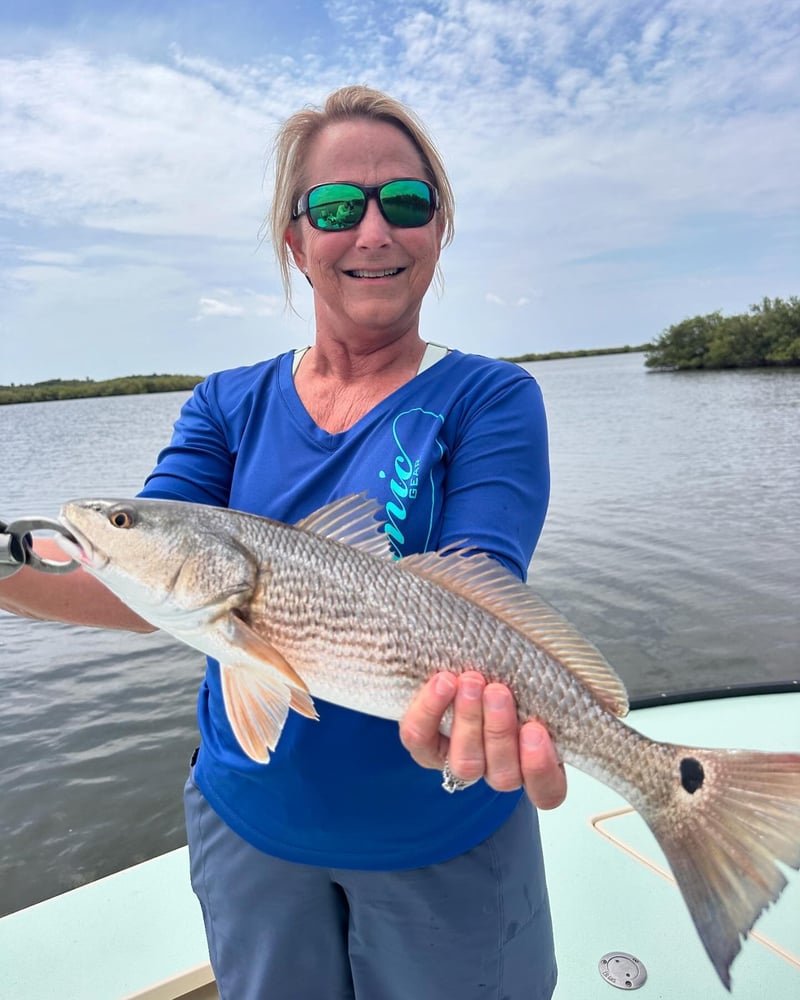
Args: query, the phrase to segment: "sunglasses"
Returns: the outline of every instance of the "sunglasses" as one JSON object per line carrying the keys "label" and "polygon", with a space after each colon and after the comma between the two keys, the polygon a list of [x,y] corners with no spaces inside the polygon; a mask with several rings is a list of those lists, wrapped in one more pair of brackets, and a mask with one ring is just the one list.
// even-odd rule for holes
{"label": "sunglasses", "polygon": [[430,222],[439,206],[439,192],[429,183],[416,179],[395,179],[376,186],[363,186],[352,183],[328,183],[315,186],[301,196],[292,215],[293,221],[306,213],[309,222],[315,229],[328,232],[348,230],[358,225],[364,217],[369,199],[375,198],[383,216],[391,225],[401,228],[419,228]]}

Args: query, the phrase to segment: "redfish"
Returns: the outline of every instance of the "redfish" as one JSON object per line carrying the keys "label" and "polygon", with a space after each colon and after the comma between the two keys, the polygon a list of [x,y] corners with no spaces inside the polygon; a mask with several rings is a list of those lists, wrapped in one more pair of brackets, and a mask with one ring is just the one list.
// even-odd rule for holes
{"label": "redfish", "polygon": [[67,551],[142,618],[219,661],[227,716],[245,754],[266,765],[290,710],[316,719],[315,697],[385,718],[400,719],[420,685],[436,671],[479,670],[488,680],[506,683],[515,696],[520,720],[541,719],[564,760],[599,779],[624,796],[648,823],[669,862],[705,948],[722,982],[730,990],[730,966],[755,920],[788,884],[777,862],[800,869],[800,754],[706,749],[652,741],[620,721],[629,706],[624,685],[595,646],[495,560],[465,548],[393,559],[374,504],[362,495],[336,501],[292,526],[228,509],[158,500],[80,500],[64,504],[60,518],[76,539],[61,541]]}

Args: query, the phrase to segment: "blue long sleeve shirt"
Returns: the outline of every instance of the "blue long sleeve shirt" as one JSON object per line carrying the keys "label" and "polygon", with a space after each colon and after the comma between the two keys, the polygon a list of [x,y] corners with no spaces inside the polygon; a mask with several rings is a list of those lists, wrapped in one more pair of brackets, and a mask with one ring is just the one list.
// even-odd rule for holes
{"label": "blue long sleeve shirt", "polygon": [[[333,435],[321,429],[306,411],[294,387],[291,352],[255,366],[216,373],[199,385],[182,410],[169,443],[140,495],[230,507],[293,523],[334,499],[363,491],[378,500],[385,518],[384,530],[397,557],[466,541],[496,558],[523,580],[543,524],[549,492],[546,420],[536,380],[516,365],[453,351],[380,402],[348,430]],[[400,743],[397,724],[316,699],[318,722],[291,713],[268,765],[254,764],[239,748],[224,712],[218,663],[210,659],[197,703],[201,745],[194,781],[221,818],[250,844],[285,860],[329,867],[385,870],[422,867],[456,856],[490,836],[512,812],[521,793],[496,793],[482,781],[455,796],[443,791],[439,773],[418,767]]]}

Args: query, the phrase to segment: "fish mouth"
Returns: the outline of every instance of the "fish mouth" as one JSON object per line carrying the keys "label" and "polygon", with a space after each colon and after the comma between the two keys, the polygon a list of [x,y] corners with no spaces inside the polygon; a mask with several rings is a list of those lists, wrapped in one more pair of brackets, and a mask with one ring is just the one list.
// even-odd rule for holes
{"label": "fish mouth", "polygon": [[69,519],[62,511],[57,518],[69,534],[57,533],[55,539],[60,548],[73,560],[88,569],[102,569],[110,560],[94,546],[90,541]]}

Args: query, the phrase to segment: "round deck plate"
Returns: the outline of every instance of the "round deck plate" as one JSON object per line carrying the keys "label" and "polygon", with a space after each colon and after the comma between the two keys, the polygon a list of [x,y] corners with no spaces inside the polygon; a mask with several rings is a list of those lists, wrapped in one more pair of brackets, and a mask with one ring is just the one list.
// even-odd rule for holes
{"label": "round deck plate", "polygon": [[647,976],[646,968],[640,960],[627,953],[619,951],[614,951],[603,956],[598,964],[598,968],[603,978],[611,985],[618,989],[633,990],[640,988],[646,982]]}

